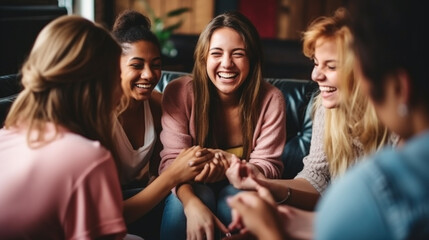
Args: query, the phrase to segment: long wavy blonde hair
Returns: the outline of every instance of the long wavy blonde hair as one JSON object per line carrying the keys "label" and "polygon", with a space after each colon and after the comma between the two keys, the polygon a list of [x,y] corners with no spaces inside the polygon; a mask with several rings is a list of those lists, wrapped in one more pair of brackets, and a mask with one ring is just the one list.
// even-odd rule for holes
{"label": "long wavy blonde hair", "polygon": [[[352,41],[352,35],[347,25],[347,13],[344,8],[339,8],[332,17],[323,16],[314,20],[303,35],[303,51],[306,56],[312,59],[314,56],[316,40],[321,39],[331,40],[337,42],[339,80],[341,78],[340,87],[340,103],[338,107],[326,110],[325,118],[324,143],[324,150],[327,156],[331,176],[335,177],[342,174],[363,155],[353,146],[353,141],[357,140],[362,144],[364,155],[373,153],[385,144],[388,139],[388,129],[382,125],[377,116],[373,106],[362,92],[360,85],[360,81],[356,78],[353,70],[355,58],[353,52],[350,48]],[[322,107],[321,98],[319,95],[314,104],[315,109]]]}
{"label": "long wavy blonde hair", "polygon": [[208,77],[206,66],[209,49],[210,40],[214,31],[220,28],[225,27],[231,28],[241,35],[245,45],[250,64],[250,72],[240,88],[240,114],[243,136],[243,158],[248,159],[252,148],[252,143],[255,126],[260,112],[260,88],[263,80],[262,69],[263,54],[259,35],[253,24],[243,15],[238,12],[227,12],[216,17],[211,21],[200,35],[194,52],[195,64],[193,70],[193,85],[195,100],[195,118],[197,138],[197,144],[207,147],[218,147],[218,144],[214,138],[214,132],[216,128],[213,121],[216,105],[216,99],[217,95],[215,87]]}
{"label": "long wavy blonde hair", "polygon": [[12,105],[5,122],[5,127],[8,128],[22,124],[28,126],[27,138],[28,146],[36,148],[42,146],[55,139],[55,136],[49,137],[45,136],[46,123],[53,123],[58,134],[58,127],[62,126],[73,132],[93,140],[97,140],[115,155],[112,138],[113,120],[113,114],[121,93],[119,75],[119,59],[121,52],[121,48],[108,31],[88,20],[77,16],[64,16],[58,18],[47,25],[38,36],[28,58],[21,69],[22,77],[22,83],[24,88]]}

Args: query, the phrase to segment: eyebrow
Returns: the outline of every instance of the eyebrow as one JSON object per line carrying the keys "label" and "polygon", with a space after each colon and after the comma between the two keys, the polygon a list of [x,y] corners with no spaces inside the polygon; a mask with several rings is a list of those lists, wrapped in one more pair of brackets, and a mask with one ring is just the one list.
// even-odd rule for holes
{"label": "eyebrow", "polygon": [[[215,48],[210,48],[209,51],[216,50],[222,50],[223,52],[223,49],[218,47],[213,47]],[[231,50],[234,51],[238,51],[236,50],[247,51],[243,48],[235,48]]]}
{"label": "eyebrow", "polygon": [[[145,62],[144,61],[146,60],[144,58],[138,57],[133,57],[129,59],[128,58],[128,62],[133,60],[137,60]],[[157,60],[161,60],[161,57],[156,57],[152,59],[152,61]]]}

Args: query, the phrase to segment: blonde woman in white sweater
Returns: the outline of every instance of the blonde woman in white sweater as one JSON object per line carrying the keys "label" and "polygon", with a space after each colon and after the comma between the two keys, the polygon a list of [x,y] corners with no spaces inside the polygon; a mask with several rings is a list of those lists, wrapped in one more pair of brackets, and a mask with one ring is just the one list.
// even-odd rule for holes
{"label": "blonde woman in white sweater", "polygon": [[303,35],[303,51],[306,56],[313,60],[314,66],[311,78],[318,83],[320,92],[315,101],[314,105],[313,126],[310,152],[303,160],[305,168],[293,179],[268,179],[258,174],[253,174],[250,168],[246,168],[246,163],[237,160],[227,171],[227,175],[230,181],[236,188],[254,190],[258,185],[269,189],[275,200],[279,203],[285,203],[302,209],[313,210],[319,198],[324,192],[331,181],[340,176],[351,166],[357,162],[362,157],[378,150],[382,146],[396,141],[381,124],[376,115],[373,107],[361,92],[359,81],[355,79],[353,71],[354,63],[354,57],[352,51],[348,49],[353,37],[346,23],[345,9],[339,8],[332,17],[320,17],[314,20]]}

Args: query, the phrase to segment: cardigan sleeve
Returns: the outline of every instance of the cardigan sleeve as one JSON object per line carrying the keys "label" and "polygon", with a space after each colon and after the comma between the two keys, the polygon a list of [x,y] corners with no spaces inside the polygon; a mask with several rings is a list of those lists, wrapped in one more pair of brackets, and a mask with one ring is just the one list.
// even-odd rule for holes
{"label": "cardigan sleeve", "polygon": [[184,76],[170,82],[165,88],[162,101],[162,106],[163,112],[161,120],[162,126],[162,130],[160,135],[160,139],[163,145],[163,149],[160,154],[161,158],[161,162],[159,168],[159,173],[163,172],[174,160],[178,155],[182,149],[191,147],[194,143],[193,142],[194,128],[192,127],[194,123],[193,110],[192,111],[193,101],[192,84],[190,76]]}
{"label": "cardigan sleeve", "polygon": [[264,86],[265,92],[262,103],[260,116],[257,123],[253,139],[253,148],[250,157],[249,162],[258,166],[263,170],[263,174],[268,178],[280,178],[283,170],[283,162],[281,161],[281,157],[286,140],[286,104],[283,95],[279,89],[264,81]]}
{"label": "cardigan sleeve", "polygon": [[323,106],[319,106],[316,110],[313,123],[312,135],[310,148],[309,153],[303,160],[304,165],[303,170],[294,178],[301,178],[305,179],[321,194],[324,192],[329,184],[330,180],[329,166],[326,155],[324,151],[323,141],[324,131],[325,114],[325,110]]}

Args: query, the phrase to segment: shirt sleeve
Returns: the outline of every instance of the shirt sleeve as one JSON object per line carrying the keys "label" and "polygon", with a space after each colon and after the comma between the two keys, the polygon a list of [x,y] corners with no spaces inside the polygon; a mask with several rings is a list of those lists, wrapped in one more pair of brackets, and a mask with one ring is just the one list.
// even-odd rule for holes
{"label": "shirt sleeve", "polygon": [[266,86],[266,94],[262,103],[260,116],[257,123],[253,139],[253,148],[250,157],[249,162],[258,166],[262,169],[264,175],[269,178],[280,178],[283,171],[283,163],[281,160],[281,156],[283,152],[286,139],[286,105],[282,92],[275,87],[267,83],[262,86]]}
{"label": "shirt sleeve", "polygon": [[109,235],[115,236],[115,239],[122,239],[126,233],[126,227],[123,219],[122,208],[122,196],[115,165],[110,153],[106,151],[105,158],[95,164],[86,171],[82,173],[80,178],[76,181],[74,189],[67,206],[66,214],[64,219],[65,235],[65,239],[94,239],[98,237]]}
{"label": "shirt sleeve", "polygon": [[387,226],[383,220],[382,214],[378,206],[376,201],[372,195],[373,193],[368,185],[367,176],[361,167],[360,169],[354,169],[335,181],[327,190],[326,194],[321,200],[317,206],[317,212],[315,222],[315,239],[322,240],[337,240],[348,239],[352,240],[371,239],[392,239],[392,236],[385,236]]}
{"label": "shirt sleeve", "polygon": [[161,162],[159,168],[160,175],[175,159],[182,149],[191,147],[194,143],[193,140],[194,130],[193,126],[194,122],[194,118],[192,110],[193,102],[192,82],[190,76],[185,76],[170,82],[166,87],[164,91],[162,103],[163,114],[161,120],[162,126],[162,130],[160,135],[160,139],[163,145],[163,149],[160,154],[161,156]]}
{"label": "shirt sleeve", "polygon": [[323,139],[324,133],[325,110],[323,106],[319,106],[316,110],[313,122],[312,135],[310,148],[309,153],[303,160],[304,165],[303,170],[294,178],[302,178],[306,180],[321,194],[325,191],[330,181],[329,165],[327,159],[327,157],[324,151]]}

